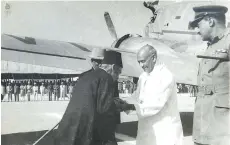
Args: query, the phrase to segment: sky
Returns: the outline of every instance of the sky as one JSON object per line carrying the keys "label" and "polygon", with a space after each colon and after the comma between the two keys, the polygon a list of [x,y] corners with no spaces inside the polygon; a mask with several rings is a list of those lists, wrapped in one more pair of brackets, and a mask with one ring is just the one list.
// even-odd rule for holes
{"label": "sky", "polygon": [[104,19],[104,13],[105,11],[109,12],[115,27],[118,37],[120,37],[128,33],[144,35],[144,27],[149,21],[152,14],[151,11],[145,8],[142,1],[100,1],[96,2],[88,1],[84,2],[78,1],[71,1],[67,2],[61,1],[40,1],[34,2],[30,1],[18,2],[9,1],[10,9],[6,9],[5,2],[2,2],[1,11],[2,18],[1,27],[1,33],[11,34],[15,35],[32,37],[44,39],[65,41],[69,41],[78,43],[82,43],[90,45],[101,46],[110,46],[113,41],[113,39],[110,35]]}
{"label": "sky", "polygon": [[[104,19],[104,13],[105,11],[109,12],[115,27],[118,37],[120,37],[128,33],[144,35],[144,28],[149,21],[152,15],[151,11],[143,6],[143,1],[67,1],[5,1],[1,1],[1,33],[11,34],[21,36],[35,37],[36,38],[53,40],[68,41],[78,43],[88,44],[89,45],[106,47],[110,46],[114,40],[110,35]],[[174,0],[169,0],[164,2],[160,1],[161,4],[166,5],[176,1]],[[215,0],[216,2],[223,1],[230,1],[230,0]],[[11,6],[8,10],[6,6],[6,3]],[[175,0],[178,1],[190,1],[188,0]],[[202,0],[206,2],[211,0]]]}

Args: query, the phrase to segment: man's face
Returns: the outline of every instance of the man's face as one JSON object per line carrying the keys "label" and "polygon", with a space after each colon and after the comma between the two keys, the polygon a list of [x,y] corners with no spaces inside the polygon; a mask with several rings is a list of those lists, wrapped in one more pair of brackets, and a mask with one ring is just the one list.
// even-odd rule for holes
{"label": "man's face", "polygon": [[204,18],[198,23],[197,28],[198,26],[198,33],[202,38],[203,41],[209,41],[210,39],[211,29],[210,24],[208,19],[204,19]]}
{"label": "man's face", "polygon": [[91,60],[92,66],[94,70],[98,69],[101,63],[101,60]]}
{"label": "man's face", "polygon": [[111,75],[112,76],[114,81],[117,81],[119,78],[120,73],[121,75],[122,68],[116,65],[113,65],[113,67]]}
{"label": "man's face", "polygon": [[155,65],[155,61],[156,59],[154,55],[152,54],[150,55],[138,55],[137,60],[139,64],[145,72],[150,73],[153,69]]}
{"label": "man's face", "polygon": [[97,62],[93,61],[92,62],[92,66],[94,69],[95,70],[99,68],[99,64]]}

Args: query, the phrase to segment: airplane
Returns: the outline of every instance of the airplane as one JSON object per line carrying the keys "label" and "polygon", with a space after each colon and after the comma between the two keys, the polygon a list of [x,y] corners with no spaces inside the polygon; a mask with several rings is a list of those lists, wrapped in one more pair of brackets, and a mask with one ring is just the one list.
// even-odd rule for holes
{"label": "airplane", "polygon": [[[44,40],[26,37],[25,38],[18,36],[6,34],[3,34],[1,40],[2,38],[2,44],[1,48],[2,52],[2,65],[1,70],[3,75],[9,73],[14,74],[15,79],[20,74],[31,74],[35,73],[40,74],[48,74],[57,72],[61,72],[63,74],[78,74],[91,68],[89,61],[86,61],[89,54],[94,46],[84,46],[83,44],[79,44],[71,42],[64,42],[58,41]],[[118,49],[114,47],[106,48],[106,49],[118,51],[122,53],[122,57],[124,64],[124,68],[121,75],[125,76],[138,77],[142,71],[136,59],[136,52],[138,47],[147,43],[159,48],[158,52],[159,56],[168,66],[174,73],[178,83],[190,84],[195,85],[196,83],[194,72],[196,71],[194,62],[197,60],[195,58],[187,59],[190,57],[178,54],[166,45],[150,38],[137,37],[129,38],[131,44],[125,43],[123,42],[119,47],[122,49]],[[121,47],[125,47],[124,49]]]}
{"label": "airplane", "polygon": [[[57,73],[60,74],[78,74],[91,68],[90,64],[87,57],[90,53],[94,46],[90,46],[85,44],[80,44],[73,42],[69,42],[49,40],[39,39],[28,37],[18,36],[10,34],[1,34],[2,38],[1,49],[2,55],[1,68],[2,74],[13,73],[16,78],[21,76],[16,76],[16,74],[32,74],[30,73],[49,74]],[[125,76],[138,77],[142,71],[136,59],[136,53],[140,47],[146,44],[153,45],[157,50],[160,58],[167,66],[172,71],[175,76],[177,83],[182,83],[187,84],[196,85],[196,76],[198,60],[194,55],[190,55],[186,53],[180,53],[169,47],[167,43],[165,43],[164,39],[157,39],[151,36],[147,37],[143,37],[139,35],[128,34],[118,38],[115,32],[116,32],[111,19],[108,13],[104,14],[105,19],[111,34],[115,39],[114,43],[110,46],[105,48],[108,50],[114,50],[118,51],[122,53],[122,58],[124,63],[124,67],[122,71],[122,75]],[[164,33],[160,34],[157,33],[158,36],[166,37],[164,30]],[[154,23],[158,22],[158,15]],[[49,106],[49,102],[45,105]],[[46,126],[42,128],[47,128],[47,124]],[[29,129],[25,131],[30,131],[30,127]],[[182,33],[177,35],[183,35]],[[181,3],[176,3],[179,5]],[[186,23],[186,28],[188,25]]]}
{"label": "airplane", "polygon": [[[156,45],[157,50],[159,47],[159,54],[165,54],[161,55],[163,60],[175,75],[178,83],[192,84],[196,85],[196,69],[195,65],[197,65],[198,61],[195,57],[188,55],[191,51],[193,52],[205,47],[206,43],[201,41],[199,37],[194,30],[189,30],[188,27],[189,22],[193,17],[192,7],[196,5],[208,4],[215,3],[220,4],[220,2],[204,1],[206,2],[180,2],[170,3],[170,5],[164,5],[162,1],[155,1],[154,5],[157,5],[156,11],[152,13],[155,17],[154,22],[150,22],[145,29],[146,33],[144,37],[138,37],[141,35],[127,35],[121,39],[125,38],[120,44],[119,48],[122,48],[118,51],[126,51],[126,57],[124,57],[124,60],[130,60],[135,55],[137,47],[136,43],[141,45],[139,41],[145,41],[147,44],[147,41],[151,41],[152,45]],[[121,75],[138,77],[142,71],[137,63],[134,60],[134,64],[125,64],[124,70]],[[70,58],[67,62],[69,66],[68,74],[79,73],[84,71],[90,67],[89,63],[84,64],[85,68],[83,68],[80,66],[71,66],[72,63],[68,63],[69,60],[73,58],[69,56],[66,58]],[[176,67],[180,68],[185,62],[188,66],[192,66],[179,71]],[[66,68],[67,66],[56,66],[62,64],[60,63],[57,64],[51,64],[56,68]],[[117,40],[117,36],[113,35],[115,28],[109,28],[112,36]],[[45,65],[42,70],[37,70],[33,72],[39,72],[44,73],[45,66],[50,67],[50,66]],[[221,4],[229,7],[229,3],[225,1]],[[72,47],[74,46],[84,48],[74,43],[74,45],[67,47]],[[87,50],[88,48],[92,48],[92,46],[88,46],[81,50]],[[84,52],[83,56],[85,57],[90,50]],[[171,62],[175,62],[176,66],[175,67],[171,65]],[[175,53],[174,51],[178,52],[186,52],[186,54],[179,53]],[[229,11],[227,17],[229,27]],[[114,49],[116,41],[111,45]],[[59,53],[59,57],[64,54],[66,53]],[[2,64],[5,58],[8,59],[11,57],[4,57]],[[169,50],[169,47],[173,49],[175,51]],[[74,67],[80,68],[76,71]],[[14,63],[16,58],[12,58]],[[171,59],[172,57],[173,61],[167,61]],[[38,65],[42,66],[40,61]],[[2,66],[11,66],[3,64]],[[79,62],[84,61],[81,59],[77,59],[81,61]],[[183,75],[184,71],[187,76]],[[3,45],[6,42],[2,41]],[[22,61],[19,57],[19,62]],[[16,71],[17,74],[21,72]],[[82,56],[81,52],[78,53]],[[176,13],[172,13],[173,10]],[[13,40],[19,40],[18,38]],[[54,42],[58,44],[58,41]],[[77,54],[73,56],[79,56]],[[33,62],[29,62],[30,65]],[[29,72],[33,71],[33,68]],[[45,54],[40,54],[43,56]],[[34,59],[33,63],[36,61]],[[3,68],[3,73],[5,73]],[[191,72],[186,70],[191,70]],[[54,62],[59,59],[56,59]],[[65,42],[61,42],[62,44]],[[70,44],[73,42],[69,42]],[[41,47],[45,47],[44,45]],[[43,51],[46,52],[47,50]]]}
{"label": "airplane", "polygon": [[[118,51],[123,52],[124,57],[123,58],[125,62],[130,62],[125,64],[122,74],[124,76],[138,77],[142,71],[138,64],[135,60],[135,54],[140,45],[149,44],[155,46],[158,51],[163,62],[168,66],[175,76],[178,83],[182,83],[187,84],[196,85],[196,77],[197,67],[199,59],[194,56],[198,50],[206,48],[206,42],[202,42],[200,38],[195,30],[190,30],[188,26],[189,22],[193,19],[194,13],[192,7],[199,5],[208,4],[219,4],[224,5],[230,8],[229,2],[223,1],[224,2],[210,1],[201,1],[191,2],[185,1],[172,3],[165,5],[163,1],[155,1],[150,3],[157,7],[153,13],[154,17],[154,21],[149,22],[145,29],[145,36],[136,35],[128,34],[120,38],[119,50],[117,50],[116,42],[118,41],[116,31],[111,21],[107,22],[110,33],[115,40],[109,49],[114,49],[114,48]],[[84,62],[84,68],[76,66],[72,66],[72,63],[68,63],[72,58],[68,55],[66,63],[69,64],[67,69],[74,70],[74,71],[70,73],[80,73],[90,68],[90,65],[87,61],[86,65]],[[90,49],[87,51],[83,51],[83,53],[78,51],[74,56],[80,55],[85,57],[82,59],[86,59],[88,54],[91,50],[93,46],[88,46],[81,50],[85,50]],[[56,66],[62,64],[60,63],[56,64],[52,64],[52,66],[60,68],[65,68],[68,66]],[[67,47],[72,47],[69,49],[73,49],[74,45],[68,45],[74,42],[68,42]],[[227,21],[229,27],[229,22],[229,11],[227,15]],[[56,41],[55,43],[59,43],[64,44],[65,42]],[[82,46],[78,45],[75,42],[75,46],[83,48]],[[60,56],[66,53],[59,53]],[[105,17],[109,16],[108,12]],[[81,62],[84,60],[77,59]],[[65,57],[61,57],[66,61]],[[152,8],[149,5],[148,8]],[[45,48],[45,45],[41,46]],[[43,56],[45,54],[40,54]],[[41,62],[38,63],[41,65]],[[51,42],[45,41],[49,43]],[[47,50],[43,51],[46,52]],[[137,44],[138,42],[139,46]]]}

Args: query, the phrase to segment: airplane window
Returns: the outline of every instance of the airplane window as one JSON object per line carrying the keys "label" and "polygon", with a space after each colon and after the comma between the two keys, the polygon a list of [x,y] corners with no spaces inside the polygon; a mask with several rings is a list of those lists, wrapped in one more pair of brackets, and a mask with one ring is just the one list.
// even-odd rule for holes
{"label": "airplane window", "polygon": [[192,27],[191,27],[190,23],[192,22],[189,22],[188,26],[188,30],[194,30],[196,28]]}
{"label": "airplane window", "polygon": [[182,17],[180,16],[176,16],[175,19],[180,19]]}
{"label": "airplane window", "polygon": [[168,23],[163,26],[169,26],[169,23]]}

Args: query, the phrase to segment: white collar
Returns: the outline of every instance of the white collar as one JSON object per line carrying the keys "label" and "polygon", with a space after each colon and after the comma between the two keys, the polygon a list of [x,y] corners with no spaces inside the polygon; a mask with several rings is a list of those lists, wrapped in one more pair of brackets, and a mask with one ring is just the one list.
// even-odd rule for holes
{"label": "white collar", "polygon": [[150,73],[144,72],[144,76],[152,76],[157,73],[163,68],[164,64],[158,60],[157,61],[153,69]]}

